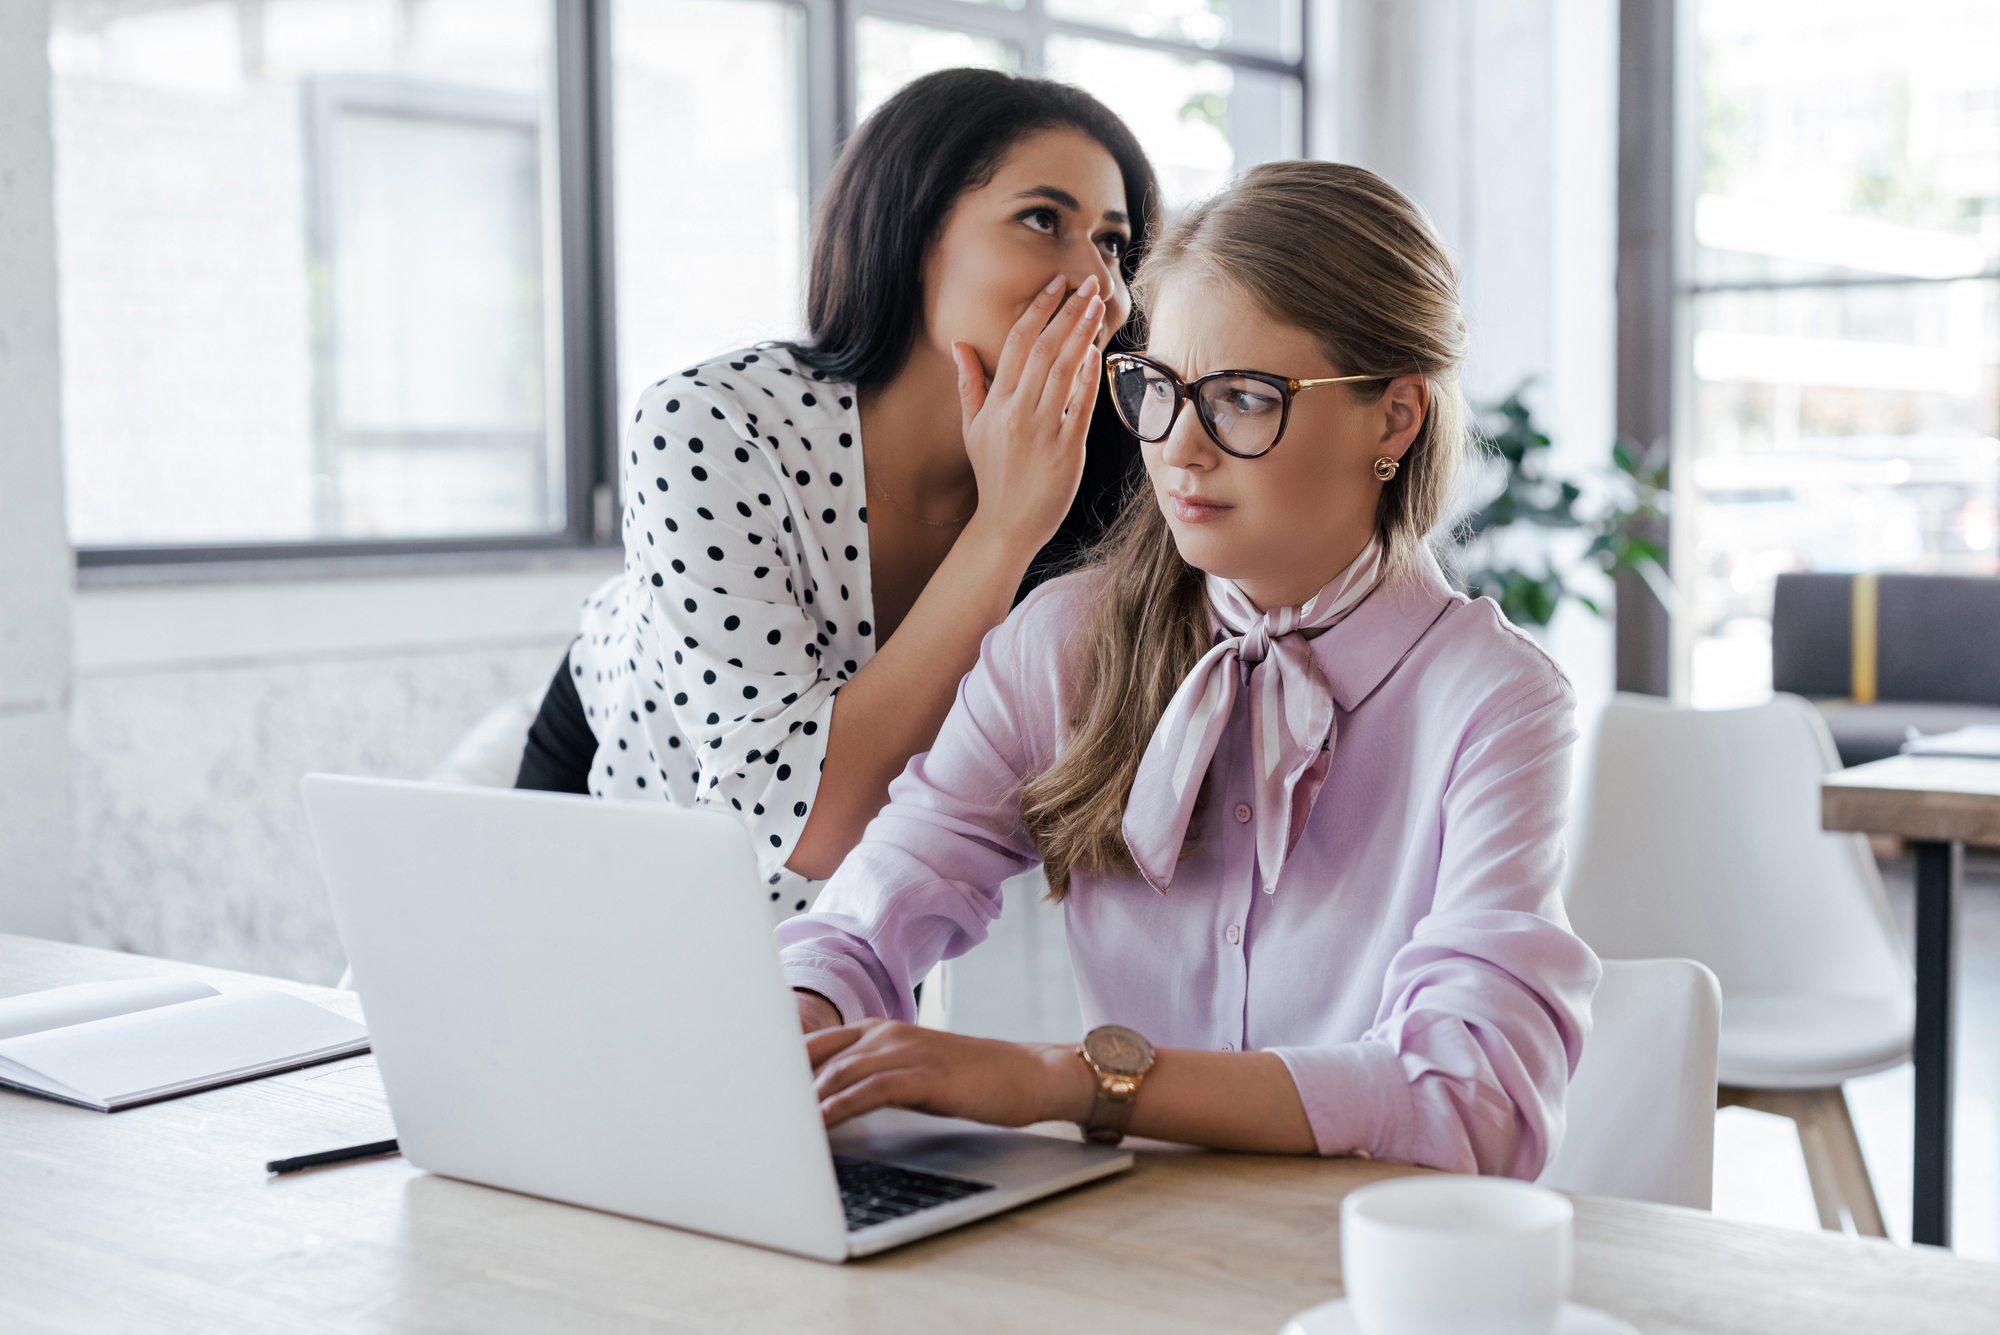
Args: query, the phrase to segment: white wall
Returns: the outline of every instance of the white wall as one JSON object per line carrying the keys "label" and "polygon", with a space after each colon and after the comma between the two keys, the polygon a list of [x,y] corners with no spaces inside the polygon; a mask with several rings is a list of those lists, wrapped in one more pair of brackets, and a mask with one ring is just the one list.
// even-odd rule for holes
{"label": "white wall", "polygon": [[[1315,144],[1332,143],[1331,156],[1376,170],[1425,205],[1459,261],[1473,348],[1464,388],[1475,405],[1495,402],[1532,376],[1525,400],[1554,442],[1554,467],[1575,474],[1608,467],[1613,436],[1616,233],[1617,0],[1322,0],[1320,31],[1332,33],[1338,93],[1321,112]],[[1559,616],[1544,639],[1579,688],[1586,725],[1612,690],[1612,626],[1572,603]],[[1578,547],[1556,547],[1559,561]]]}
{"label": "white wall", "polygon": [[47,60],[48,0],[0,0],[0,930],[62,939],[70,934],[67,840],[70,555],[64,528],[52,151]]}
{"label": "white wall", "polygon": [[72,726],[74,903],[77,938],[90,944],[322,982],[336,979],[343,963],[300,801],[299,778],[312,771],[423,779],[483,712],[546,685],[576,629],[579,603],[619,562],[610,554],[567,569],[439,576],[413,575],[175,585],[85,587],[75,598],[75,682]]}

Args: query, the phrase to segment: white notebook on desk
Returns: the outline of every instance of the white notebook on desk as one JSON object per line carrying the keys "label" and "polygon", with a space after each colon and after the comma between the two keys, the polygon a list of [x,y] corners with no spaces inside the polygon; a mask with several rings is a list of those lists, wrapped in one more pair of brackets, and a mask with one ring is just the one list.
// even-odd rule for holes
{"label": "white notebook on desk", "polygon": [[301,998],[271,989],[250,987],[225,993],[188,977],[79,984],[0,1000],[0,1083],[106,1112],[368,1050],[368,1033],[360,1025]]}
{"label": "white notebook on desk", "polygon": [[2000,759],[2000,725],[1968,725],[1947,733],[1920,735],[1911,729],[1911,735],[1901,748],[1904,754],[1987,759]]}

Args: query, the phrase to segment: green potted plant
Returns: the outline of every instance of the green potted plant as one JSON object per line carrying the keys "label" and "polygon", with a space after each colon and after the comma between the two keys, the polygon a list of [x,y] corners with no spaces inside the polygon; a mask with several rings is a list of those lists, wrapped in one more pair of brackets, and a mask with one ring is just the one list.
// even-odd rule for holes
{"label": "green potted plant", "polygon": [[1581,557],[1611,575],[1630,569],[1668,606],[1676,602],[1661,543],[1654,539],[1669,503],[1667,460],[1650,458],[1630,440],[1620,439],[1612,445],[1610,465],[1595,481],[1592,497],[1579,482],[1554,474],[1549,467],[1550,438],[1538,429],[1522,399],[1525,383],[1483,414],[1481,441],[1484,455],[1501,477],[1500,489],[1455,529],[1452,562],[1471,597],[1491,596],[1510,620],[1525,627],[1547,627],[1567,597],[1603,617],[1607,609],[1572,586],[1544,551],[1537,569],[1515,554],[1521,544],[1507,540],[1515,525],[1588,532],[1590,540]]}

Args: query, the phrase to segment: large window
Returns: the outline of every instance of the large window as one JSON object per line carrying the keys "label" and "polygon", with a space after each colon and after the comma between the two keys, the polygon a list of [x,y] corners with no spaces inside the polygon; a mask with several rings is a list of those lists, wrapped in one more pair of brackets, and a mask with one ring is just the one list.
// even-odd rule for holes
{"label": "large window", "polygon": [[615,432],[645,383],[719,348],[799,332],[809,203],[851,127],[912,77],[970,63],[1046,75],[1084,86],[1126,118],[1155,162],[1170,210],[1214,188],[1238,167],[1299,152],[1304,99],[1299,0],[293,0],[55,0],[52,42],[70,531],[82,565],[591,545],[614,540]]}
{"label": "large window", "polygon": [[1774,577],[1789,570],[1937,570],[1992,574],[2000,551],[2000,76],[2000,7],[1987,0],[1913,0],[1895,7],[1849,1],[1699,0],[1695,104],[1687,109],[1695,147],[1682,316],[1690,421],[1681,441],[1686,507],[1675,528],[1691,613],[1689,681],[1695,703],[1719,706],[1754,700],[1770,690],[1769,611]]}
{"label": "large window", "polygon": [[553,281],[547,137],[549,11],[537,0],[278,0],[163,5],[156,0],[57,0],[51,45],[62,305],[65,441],[72,540],[81,548],[187,548],[474,535],[541,537],[563,528],[559,367],[547,314]]}

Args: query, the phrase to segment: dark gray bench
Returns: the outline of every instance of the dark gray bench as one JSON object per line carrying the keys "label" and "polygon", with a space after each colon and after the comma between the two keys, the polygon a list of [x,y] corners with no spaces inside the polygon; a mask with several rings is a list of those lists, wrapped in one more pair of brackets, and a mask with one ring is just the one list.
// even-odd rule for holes
{"label": "dark gray bench", "polygon": [[1819,704],[1846,766],[1896,755],[1911,728],[1925,734],[1945,732],[1970,723],[2000,723],[2000,577],[1884,573],[1876,577],[1875,700],[1855,700],[1854,575],[1805,573],[1778,576],[1772,618],[1773,689],[1803,695]]}

